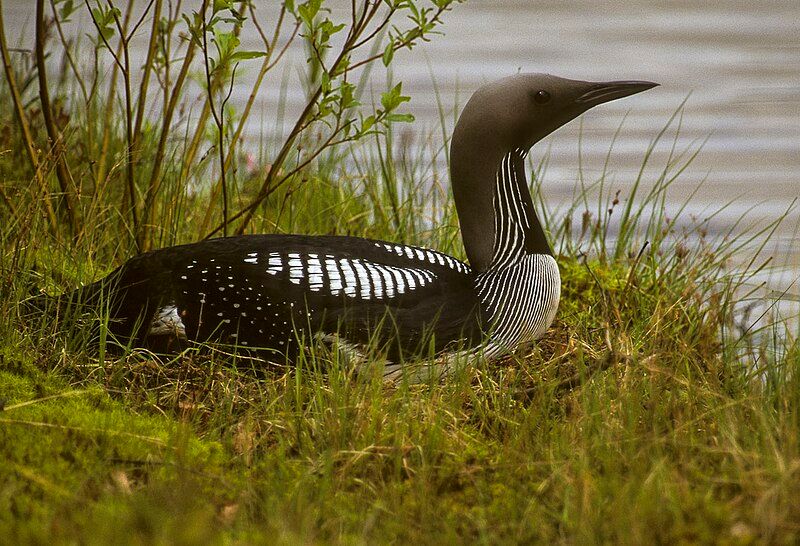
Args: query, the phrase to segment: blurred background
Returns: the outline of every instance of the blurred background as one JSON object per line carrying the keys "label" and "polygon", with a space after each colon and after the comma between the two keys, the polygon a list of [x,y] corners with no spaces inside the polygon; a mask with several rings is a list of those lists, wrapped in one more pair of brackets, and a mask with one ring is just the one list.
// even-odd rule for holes
{"label": "blurred background", "polygon": [[[671,148],[689,153],[703,147],[696,159],[675,181],[667,208],[680,206],[701,181],[703,185],[690,202],[687,217],[700,220],[726,206],[709,225],[712,231],[724,232],[753,207],[747,222],[771,221],[789,211],[769,249],[786,272],[770,277],[783,287],[796,283],[800,260],[797,208],[790,208],[800,189],[800,2],[793,0],[692,2],[492,0],[463,2],[446,14],[439,35],[412,50],[398,52],[388,73],[380,67],[367,75],[366,94],[383,92],[389,83],[403,81],[403,92],[413,98],[405,110],[414,114],[417,122],[399,127],[405,145],[434,148],[451,129],[460,108],[479,84],[520,71],[543,72],[586,80],[642,79],[660,82],[660,88],[597,108],[559,131],[532,151],[534,164],[547,156],[541,195],[555,208],[575,192],[580,168],[586,183],[606,170],[606,179],[621,190],[621,200],[639,171],[648,144],[684,104],[668,131],[667,145],[658,147],[651,163],[660,170]],[[256,102],[258,109],[246,128],[246,144],[256,152],[265,138],[280,137],[305,99],[301,75],[307,54],[298,40],[288,51],[290,69],[266,82]],[[4,0],[4,10],[10,45],[25,49],[33,46],[33,9],[30,0]],[[230,104],[242,106],[249,94],[255,69],[244,66],[238,73]],[[146,23],[131,43],[135,63],[143,60],[149,31]],[[82,8],[65,29],[79,37],[91,23]],[[252,25],[245,25],[242,37],[243,49],[258,49],[261,43]],[[264,2],[256,11],[268,24],[277,13],[278,2]],[[331,20],[345,15],[350,2],[328,2]],[[276,121],[277,103],[285,105],[284,121]],[[445,161],[443,154],[430,151],[435,161]]]}

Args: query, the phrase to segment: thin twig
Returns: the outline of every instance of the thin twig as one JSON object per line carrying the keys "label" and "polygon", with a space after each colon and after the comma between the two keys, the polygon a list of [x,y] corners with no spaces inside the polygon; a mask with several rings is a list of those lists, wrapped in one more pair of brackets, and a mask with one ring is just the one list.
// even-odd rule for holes
{"label": "thin twig", "polygon": [[[369,34],[361,40],[357,42],[353,45],[353,50],[360,48],[363,45],[370,42],[388,23],[397,10],[396,6],[391,6],[384,20]],[[377,3],[373,5],[373,9],[367,21],[367,25],[374,16],[381,4]]]}
{"label": "thin twig", "polygon": [[6,406],[0,409],[0,411],[8,411],[54,399],[74,396],[78,396],[93,392],[90,390],[78,390],[74,391],[68,391],[26,401]]}
{"label": "thin twig", "polygon": [[[153,22],[151,28],[151,34],[141,80],[137,100],[137,109],[133,133],[134,135],[134,151],[138,151],[142,135],[141,128],[143,121],[150,76],[152,71],[153,61],[157,47],[157,40],[159,35],[158,28],[159,19],[162,7],[162,0],[156,0],[153,15]],[[149,9],[153,6],[153,1],[151,1],[142,17],[146,14]]]}
{"label": "thin twig", "polygon": [[[336,140],[333,139],[344,130],[344,126],[337,128],[315,151],[307,156],[303,161],[299,163],[290,171],[284,175],[276,182],[269,187],[263,198],[267,198],[295,175],[310,164],[315,159],[326,149],[332,146],[336,146],[344,143],[352,141],[352,138],[348,138]],[[256,208],[261,203],[252,203],[247,207],[241,210],[235,215],[228,218],[231,223]],[[209,239],[221,229],[222,229],[221,223],[217,228],[208,234],[204,239]]]}
{"label": "thin twig", "polygon": [[84,80],[76,64],[68,43],[63,33],[63,30],[57,12],[55,5],[54,0],[50,0],[50,5],[54,15],[53,20],[58,34],[61,41],[66,59],[79,86],[84,99],[84,102],[88,104],[89,97]]}
{"label": "thin twig", "polygon": [[187,50],[177,78],[171,92],[169,100],[165,107],[159,141],[154,158],[149,181],[145,196],[144,213],[142,225],[145,232],[142,239],[148,246],[150,242],[149,231],[155,200],[161,185],[161,169],[165,153],[173,116],[177,108],[178,101],[194,57],[196,47],[194,41],[190,40],[187,46]]}
{"label": "thin twig", "polygon": [[[116,65],[123,71],[124,68],[119,58],[119,54],[115,53],[106,38],[97,22],[94,18],[91,7],[88,0],[84,0],[84,3],[89,13],[98,35],[101,39],[111,55],[114,60]],[[130,2],[133,4],[133,1]]]}
{"label": "thin twig", "polygon": [[[300,26],[299,22],[295,24],[294,29],[287,42],[278,53],[277,57],[273,61],[272,56],[278,41],[286,12],[284,5],[281,10],[271,41],[267,39],[256,18],[254,8],[251,3],[251,19],[256,27],[263,41],[267,54],[264,58],[239,121],[228,145],[228,150],[224,169],[229,169],[235,154],[235,148],[238,143],[264,78],[271,68],[277,64],[297,35]],[[211,207],[206,209],[199,233],[205,233],[211,218]],[[221,186],[221,178],[213,187],[211,195],[211,202],[215,201]]]}
{"label": "thin twig", "polygon": [[[145,9],[139,19],[136,23],[132,29],[130,33],[127,34],[126,38],[126,42],[128,42],[132,36],[136,33],[139,27],[143,22],[153,4],[154,0],[150,0],[150,2]],[[113,5],[110,0],[107,0],[109,6],[113,8]]]}
{"label": "thin twig", "polygon": [[25,112],[21,97],[14,73],[6,40],[2,1],[0,0],[0,53],[17,120],[30,164],[40,190],[44,197],[45,211],[49,221],[51,229],[54,235],[58,235],[58,222],[50,199],[48,186],[37,157],[36,149],[27,116]]}
{"label": "thin twig", "polygon": [[207,33],[207,24],[205,13],[207,6],[208,0],[203,0],[202,11],[202,20],[203,24],[202,31],[202,47],[204,62],[204,66],[207,88],[207,97],[211,113],[218,130],[218,140],[217,144],[220,167],[220,182],[222,190],[223,202],[223,235],[227,237],[228,213],[228,201],[225,162],[224,135],[224,111],[217,112],[214,103],[211,73],[208,54]]}
{"label": "thin twig", "polygon": [[53,147],[56,174],[63,197],[70,232],[73,236],[77,233],[76,208],[65,158],[62,152],[63,141],[53,119],[48,87],[44,48],[45,43],[44,6],[44,0],[36,0],[36,28],[35,51],[41,108],[46,131]]}
{"label": "thin twig", "polygon": [[[130,211],[132,223],[133,241],[138,254],[143,251],[143,245],[140,236],[140,226],[138,214],[138,201],[135,187],[134,156],[132,94],[131,88],[129,38],[118,17],[116,8],[111,0],[107,0],[119,34],[123,57],[124,65],[121,69],[124,85],[125,97],[126,157],[126,176]],[[132,13],[133,1],[128,5],[128,13]]]}
{"label": "thin twig", "polygon": [[138,434],[126,431],[114,430],[106,428],[83,427],[57,424],[47,422],[0,418],[0,423],[32,426],[33,427],[48,428],[73,431],[81,433],[92,433],[123,436],[133,438],[161,446],[167,446],[166,442],[158,438]]}

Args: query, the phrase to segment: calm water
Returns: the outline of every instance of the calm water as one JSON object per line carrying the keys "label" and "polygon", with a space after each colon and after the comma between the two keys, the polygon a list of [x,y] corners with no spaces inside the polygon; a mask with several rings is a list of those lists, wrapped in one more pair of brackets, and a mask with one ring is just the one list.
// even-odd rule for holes
{"label": "calm water", "polygon": [[[645,79],[659,82],[662,86],[632,98],[602,106],[564,128],[532,151],[535,158],[551,150],[543,195],[556,204],[573,192],[577,176],[578,140],[582,135],[582,167],[587,179],[601,172],[614,133],[625,118],[610,161],[611,178],[623,191],[636,175],[646,146],[684,99],[688,97],[678,138],[678,148],[708,139],[696,162],[679,178],[669,207],[675,207],[700,180],[706,181],[689,210],[700,219],[734,198],[739,198],[714,225],[723,230],[756,203],[753,220],[770,220],[779,216],[800,193],[800,0],[747,2],[739,1],[696,2],[682,1],[559,1],[496,0],[465,2],[446,15],[443,35],[395,58],[393,76],[414,99],[408,109],[418,118],[411,130],[418,136],[439,125],[434,84],[438,86],[442,103],[452,111],[481,83],[519,71],[538,71],[582,79]],[[781,287],[795,283],[800,267],[800,243],[795,232],[800,217],[795,210],[784,224],[774,249],[778,263],[785,263],[790,272],[772,280]],[[267,84],[247,134],[255,145],[259,135],[275,131],[274,118],[280,75]],[[32,3],[26,0],[5,0],[5,15],[10,34],[32,38]],[[302,88],[290,77],[288,116],[302,104]],[[233,101],[242,103],[249,93],[248,74],[244,71]],[[258,10],[267,25],[278,2],[265,2]],[[375,70],[371,83],[376,92],[386,88],[383,70]],[[246,49],[257,48],[260,43],[255,34],[242,36]],[[342,16],[349,2],[333,2],[333,17]],[[291,63],[302,63],[304,55],[300,47],[289,53]],[[139,59],[146,35],[135,44]]]}

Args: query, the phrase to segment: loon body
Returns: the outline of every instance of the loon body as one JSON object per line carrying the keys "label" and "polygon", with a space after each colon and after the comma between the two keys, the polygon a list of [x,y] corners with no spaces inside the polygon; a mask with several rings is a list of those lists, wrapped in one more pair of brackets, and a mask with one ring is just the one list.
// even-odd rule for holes
{"label": "loon body", "polygon": [[482,351],[492,357],[544,334],[555,316],[560,293],[559,270],[533,206],[525,174],[525,157],[533,144],[593,106],[651,88],[657,84],[641,81],[596,83],[570,80],[542,74],[520,74],[491,83],[477,90],[458,119],[451,145],[451,181],[469,265],[435,250],[355,237],[286,235],[254,235],[224,238],[163,249],[134,257],[103,280],[67,295],[67,300],[95,306],[108,295],[111,333],[139,344],[159,344],[175,349],[185,341],[217,341],[255,350],[271,352],[291,361],[313,337],[336,338],[359,347],[375,343],[395,363],[417,354]]}

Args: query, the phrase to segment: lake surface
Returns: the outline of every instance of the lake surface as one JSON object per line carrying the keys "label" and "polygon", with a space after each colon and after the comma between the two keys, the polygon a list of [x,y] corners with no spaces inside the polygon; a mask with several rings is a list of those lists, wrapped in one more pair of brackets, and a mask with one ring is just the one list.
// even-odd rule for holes
{"label": "lake surface", "polygon": [[[661,86],[643,94],[601,106],[560,130],[532,151],[534,159],[550,152],[543,193],[550,203],[563,202],[574,191],[578,170],[578,142],[580,137],[582,170],[587,180],[600,175],[615,132],[625,120],[612,152],[608,178],[625,194],[639,169],[646,146],[686,98],[686,102],[677,139],[679,149],[706,142],[698,158],[677,181],[668,208],[675,208],[701,180],[706,180],[688,210],[700,219],[738,197],[716,221],[715,229],[724,230],[755,204],[752,220],[769,221],[780,216],[800,193],[800,1],[647,2],[643,1],[553,1],[497,0],[464,2],[445,15],[443,34],[409,52],[398,53],[393,64],[393,81],[404,81],[404,91],[413,97],[408,109],[418,120],[410,129],[415,135],[427,134],[439,125],[436,86],[442,104],[451,112],[480,84],[518,71],[543,72],[586,80],[641,79],[659,82]],[[800,268],[800,241],[797,237],[798,211],[791,211],[772,247],[777,262],[787,270],[771,280],[781,289],[796,283]],[[280,83],[280,74],[267,84],[247,132],[254,145],[260,136],[276,130],[273,122],[261,126],[260,119],[273,119]],[[32,2],[25,0],[4,0],[5,16],[13,44],[20,35],[23,48],[32,35]],[[291,77],[287,96],[289,120],[304,98],[301,86]],[[246,68],[232,98],[242,104],[250,92]],[[385,89],[386,79],[382,67],[376,67],[370,83],[376,93]],[[268,26],[278,2],[264,2],[258,9]],[[242,37],[245,49],[257,49],[260,43],[251,27]],[[332,18],[343,17],[349,2],[332,2]],[[661,166],[675,132],[668,132],[670,138],[652,162]],[[304,53],[300,46],[289,51],[290,63],[303,63]],[[134,57],[143,58],[144,35],[134,43]],[[88,21],[76,19],[73,32]]]}

